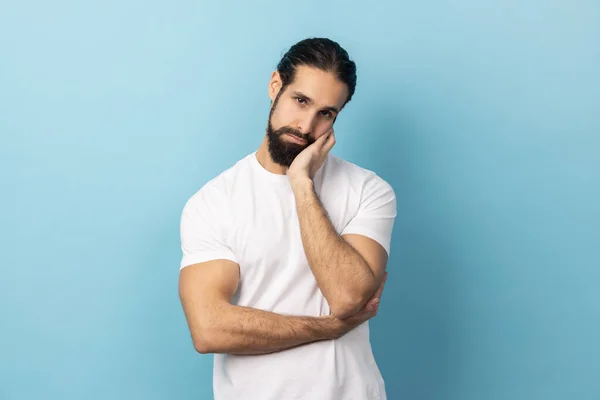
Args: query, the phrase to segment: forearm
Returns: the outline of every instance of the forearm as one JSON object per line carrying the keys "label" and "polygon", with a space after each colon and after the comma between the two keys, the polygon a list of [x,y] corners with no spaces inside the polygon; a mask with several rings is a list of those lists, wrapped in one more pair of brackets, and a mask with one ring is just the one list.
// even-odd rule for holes
{"label": "forearm", "polygon": [[335,230],[327,214],[314,190],[313,182],[309,180],[293,185],[303,245],[311,269],[321,290],[328,301],[332,309],[351,310],[343,312],[347,314],[358,311],[378,287],[379,283],[369,266],[362,256],[349,245]]}
{"label": "forearm", "polygon": [[327,317],[313,317],[289,316],[247,307],[225,304],[210,311],[211,315],[205,322],[205,326],[196,342],[201,343],[202,353],[257,354],[266,354],[321,340],[333,339],[340,336],[340,323],[333,318]]}

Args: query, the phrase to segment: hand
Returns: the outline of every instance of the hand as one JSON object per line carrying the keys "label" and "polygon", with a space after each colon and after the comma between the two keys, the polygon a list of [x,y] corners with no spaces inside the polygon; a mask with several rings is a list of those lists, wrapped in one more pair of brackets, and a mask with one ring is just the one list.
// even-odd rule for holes
{"label": "hand", "polygon": [[360,311],[356,314],[347,318],[341,319],[332,316],[336,321],[339,324],[336,338],[340,337],[361,324],[377,315],[381,298],[388,274],[386,271],[382,282],[373,296],[368,300]]}
{"label": "hand", "polygon": [[331,150],[335,143],[334,129],[332,128],[320,137],[313,143],[306,148],[296,157],[287,171],[288,179],[293,183],[297,181],[308,180],[312,180],[318,169],[323,165],[330,150]]}

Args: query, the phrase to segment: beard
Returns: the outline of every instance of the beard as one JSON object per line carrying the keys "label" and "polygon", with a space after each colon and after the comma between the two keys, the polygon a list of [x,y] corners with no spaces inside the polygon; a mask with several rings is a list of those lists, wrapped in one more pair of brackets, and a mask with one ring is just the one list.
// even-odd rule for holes
{"label": "beard", "polygon": [[[271,123],[271,118],[278,102],[279,96],[276,97],[270,113],[267,126],[268,148],[271,157],[274,162],[278,164],[289,168],[296,156],[315,141],[309,134],[303,134],[299,131],[293,128],[285,126],[278,129],[274,130]],[[290,134],[306,141],[305,145],[293,142],[288,142],[283,139],[283,134]]]}

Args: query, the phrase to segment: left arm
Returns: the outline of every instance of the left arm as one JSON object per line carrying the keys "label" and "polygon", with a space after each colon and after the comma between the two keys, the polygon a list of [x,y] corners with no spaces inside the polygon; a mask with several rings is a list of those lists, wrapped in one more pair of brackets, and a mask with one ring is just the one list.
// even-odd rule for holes
{"label": "left arm", "polygon": [[318,138],[298,155],[286,171],[295,197],[303,245],[311,269],[323,294],[329,303],[332,314],[340,319],[356,314],[378,289],[387,276],[385,270],[390,249],[391,234],[396,213],[396,202],[392,187],[374,174],[364,182],[360,205],[357,213],[344,229],[341,237],[334,229],[325,210],[316,195],[312,178],[323,163],[335,143],[335,136],[332,128]]}
{"label": "left arm", "polygon": [[356,314],[375,292],[383,280],[388,257],[386,250],[377,242],[362,235],[354,234],[340,236],[334,228],[314,189],[313,181],[309,179],[295,180],[292,186],[295,197],[302,240],[308,262],[322,292],[329,304],[333,315],[339,318],[343,318]]}

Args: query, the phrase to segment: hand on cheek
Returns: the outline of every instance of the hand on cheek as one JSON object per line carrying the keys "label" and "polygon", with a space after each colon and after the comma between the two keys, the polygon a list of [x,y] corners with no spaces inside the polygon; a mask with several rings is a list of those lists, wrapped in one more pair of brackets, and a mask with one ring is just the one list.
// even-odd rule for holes
{"label": "hand on cheek", "polygon": [[288,177],[292,183],[313,178],[315,173],[323,164],[326,159],[328,154],[335,144],[335,136],[333,126],[326,133],[319,137],[316,141],[301,152],[294,160],[287,172]]}

